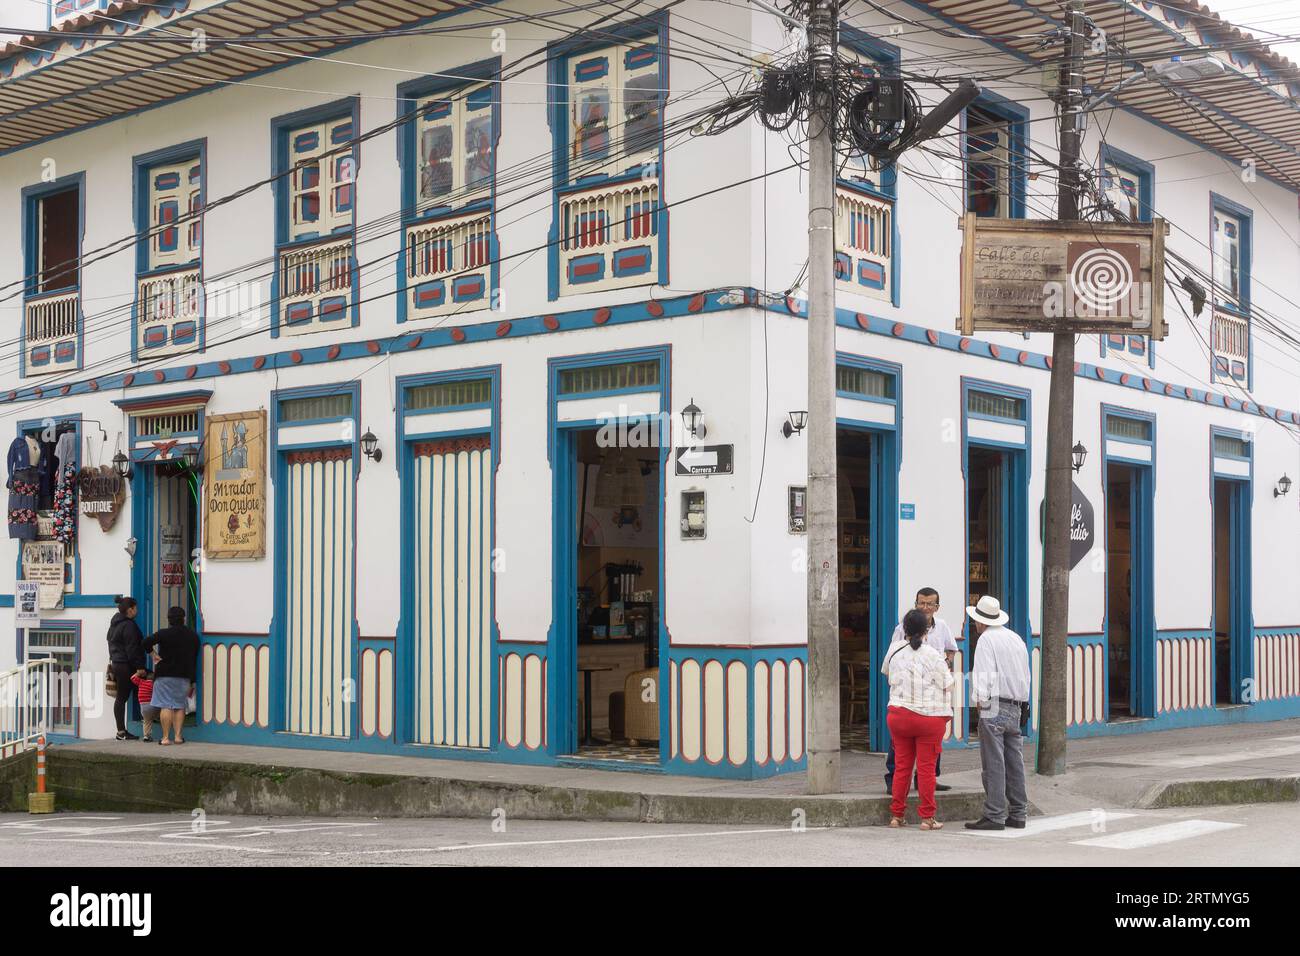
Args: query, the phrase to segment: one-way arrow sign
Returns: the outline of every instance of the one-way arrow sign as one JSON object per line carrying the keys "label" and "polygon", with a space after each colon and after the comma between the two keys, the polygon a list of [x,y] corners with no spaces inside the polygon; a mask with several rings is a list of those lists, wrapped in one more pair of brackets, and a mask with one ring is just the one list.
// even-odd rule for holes
{"label": "one-way arrow sign", "polygon": [[733,474],[734,445],[718,445],[716,446],[697,446],[677,449],[675,470],[677,475],[682,476],[725,474]]}

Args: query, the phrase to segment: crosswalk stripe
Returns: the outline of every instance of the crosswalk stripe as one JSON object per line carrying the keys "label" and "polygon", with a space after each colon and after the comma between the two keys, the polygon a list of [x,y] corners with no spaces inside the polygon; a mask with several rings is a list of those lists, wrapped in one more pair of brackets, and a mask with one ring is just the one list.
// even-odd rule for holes
{"label": "crosswalk stripe", "polygon": [[1073,845],[1091,846],[1115,849],[1137,849],[1187,839],[1242,826],[1241,824],[1204,820],[1185,820],[1172,823],[1079,841],[1071,841]]}
{"label": "crosswalk stripe", "polygon": [[1018,839],[1042,833],[1093,825],[1098,822],[1107,823],[1111,821],[1132,817],[1137,815],[1129,812],[1099,811],[1084,811],[1056,816],[1028,818],[1025,829],[1008,828],[1000,831],[962,831],[976,836],[1003,839]]}

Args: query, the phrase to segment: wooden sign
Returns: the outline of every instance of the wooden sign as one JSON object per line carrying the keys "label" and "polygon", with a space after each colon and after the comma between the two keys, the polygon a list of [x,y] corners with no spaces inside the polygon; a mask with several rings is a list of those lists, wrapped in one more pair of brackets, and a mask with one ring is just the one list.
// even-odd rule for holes
{"label": "wooden sign", "polygon": [[961,312],[957,327],[964,336],[983,331],[1106,333],[1115,332],[1163,339],[1167,331],[1163,316],[1165,223],[1066,222],[981,218],[970,212],[959,222],[963,233],[961,280]]}
{"label": "wooden sign", "polygon": [[125,496],[125,482],[111,466],[83,467],[78,475],[79,497],[79,507],[82,514],[96,519],[102,531],[107,532],[112,528],[121,512]]}
{"label": "wooden sign", "polygon": [[204,544],[206,557],[213,559],[261,558],[265,556],[266,462],[267,417],[265,410],[232,414],[205,416],[206,434],[204,445],[205,487]]}

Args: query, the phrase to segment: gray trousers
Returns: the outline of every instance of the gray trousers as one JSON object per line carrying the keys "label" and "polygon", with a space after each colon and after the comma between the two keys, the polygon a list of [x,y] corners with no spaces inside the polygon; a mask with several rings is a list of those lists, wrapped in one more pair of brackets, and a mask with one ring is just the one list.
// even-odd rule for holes
{"label": "gray trousers", "polygon": [[990,707],[980,712],[979,735],[983,786],[985,793],[984,817],[997,823],[1005,823],[1007,819],[1025,820],[1027,812],[1027,799],[1019,705],[998,701],[996,712]]}

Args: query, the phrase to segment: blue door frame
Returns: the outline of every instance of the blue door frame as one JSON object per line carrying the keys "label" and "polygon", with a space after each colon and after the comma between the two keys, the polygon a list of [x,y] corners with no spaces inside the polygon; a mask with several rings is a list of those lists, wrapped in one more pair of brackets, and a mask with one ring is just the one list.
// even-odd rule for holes
{"label": "blue door frame", "polygon": [[[1110,465],[1125,468],[1129,476],[1130,554],[1130,635],[1129,639],[1130,667],[1129,714],[1134,717],[1155,717],[1155,659],[1154,574],[1153,558],[1154,550],[1153,516],[1154,512],[1154,477],[1152,465],[1127,459],[1116,459],[1106,454],[1103,465],[1107,512],[1110,506]],[[1103,628],[1107,650],[1105,669],[1106,676],[1105,719],[1111,719],[1109,686],[1111,610],[1109,600],[1111,582],[1108,577],[1105,590],[1107,603]],[[1107,571],[1109,577],[1109,512],[1105,522]]]}
{"label": "blue door frame", "polygon": [[[1228,511],[1228,604],[1226,628],[1229,640],[1229,702],[1233,704],[1247,703],[1246,692],[1247,680],[1254,677],[1251,597],[1252,593],[1250,516],[1251,498],[1251,482],[1247,479],[1216,475],[1213,480],[1212,506],[1214,510],[1213,529],[1217,529],[1220,486],[1226,490],[1228,501],[1224,504]],[[1216,598],[1212,605],[1212,628],[1216,641],[1220,623]],[[1213,677],[1217,695],[1217,673]],[[1217,548],[1213,552],[1217,563]],[[1217,650],[1214,663],[1217,670]]]}
{"label": "blue door frame", "polygon": [[[138,603],[137,621],[142,622],[141,629],[148,637],[156,611],[151,576],[158,559],[155,537],[157,526],[157,462],[133,462],[133,472],[131,482],[132,510],[131,534],[136,540],[136,552],[132,558],[131,579],[132,595]],[[186,584],[192,595],[195,615],[189,623],[197,633],[202,634],[200,590],[201,582],[193,567],[190,556],[186,556]],[[199,547],[202,507],[196,500],[195,520],[191,529],[191,548]],[[193,476],[188,473],[185,478],[188,491],[192,495],[196,494]]]}

